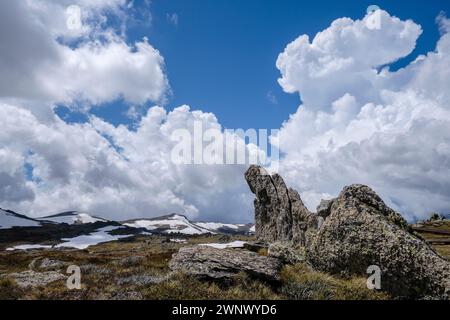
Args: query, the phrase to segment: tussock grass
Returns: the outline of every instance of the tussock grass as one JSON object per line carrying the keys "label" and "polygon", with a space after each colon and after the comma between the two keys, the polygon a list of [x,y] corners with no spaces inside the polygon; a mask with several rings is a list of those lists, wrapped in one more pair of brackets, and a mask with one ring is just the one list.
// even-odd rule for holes
{"label": "tussock grass", "polygon": [[221,284],[217,282],[212,282],[202,281],[196,278],[179,273],[174,275],[168,280],[156,285],[150,286],[142,291],[143,295],[146,299],[151,299],[162,300],[166,299],[171,300],[175,299],[188,300],[215,300],[219,299],[230,300],[276,300],[282,298],[274,292],[270,286],[261,282],[251,279],[243,273],[238,275],[227,284]]}
{"label": "tussock grass", "polygon": [[304,264],[296,264],[298,265],[284,267],[281,274],[283,284],[280,291],[285,298],[295,300],[385,300],[390,298],[384,293],[367,289],[366,284],[366,279],[362,278],[340,279],[320,272],[312,271]]}
{"label": "tussock grass", "polygon": [[9,278],[1,278],[0,281],[0,300],[15,300],[20,299],[23,295],[22,289],[19,288],[14,280]]}
{"label": "tussock grass", "polygon": [[434,247],[435,249],[440,255],[448,260],[450,260],[450,245],[435,245]]}
{"label": "tussock grass", "polygon": [[268,256],[268,249],[266,248],[261,248],[258,252],[259,255],[262,256]]}

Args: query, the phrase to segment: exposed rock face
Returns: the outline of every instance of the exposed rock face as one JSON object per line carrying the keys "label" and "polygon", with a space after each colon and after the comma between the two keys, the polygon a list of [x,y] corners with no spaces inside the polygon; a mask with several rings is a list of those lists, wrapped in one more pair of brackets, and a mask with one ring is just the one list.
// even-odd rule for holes
{"label": "exposed rock face", "polygon": [[330,215],[331,211],[331,207],[333,204],[335,200],[333,199],[331,200],[322,200],[316,210],[317,215],[325,219]]}
{"label": "exposed rock face", "polygon": [[428,296],[438,298],[448,298],[450,286],[450,263],[438,255],[423,241],[409,232],[407,223],[398,213],[386,206],[379,196],[367,186],[357,185],[352,185],[341,192],[338,198],[323,206],[320,212],[326,219],[312,241],[311,245],[307,247],[307,259],[315,269],[332,273],[345,275],[356,274],[362,275],[366,273],[369,266],[375,265],[381,268],[381,283],[382,289],[396,296],[411,297],[419,297]]}
{"label": "exposed rock face", "polygon": [[277,258],[285,264],[294,264],[301,263],[306,261],[305,256],[304,247],[294,247],[284,242],[276,242],[269,245],[268,252],[269,257]]}
{"label": "exposed rock face", "polygon": [[169,265],[172,271],[178,271],[203,278],[216,279],[224,279],[229,278],[243,271],[254,277],[270,281],[279,281],[279,274],[282,264],[278,259],[262,256],[250,251],[235,249],[218,249],[205,246],[183,247],[173,257]]}
{"label": "exposed rock face", "polygon": [[291,188],[289,190],[289,198],[291,203],[292,225],[292,240],[293,244],[303,246],[307,245],[308,232],[312,230],[316,230],[318,226],[318,219],[317,215],[311,213],[306,207],[303,203],[300,196],[297,191],[296,191]]}
{"label": "exposed rock face", "polygon": [[310,213],[304,205],[299,195],[295,190],[287,188],[285,182],[279,174],[269,175],[265,169],[259,166],[251,166],[244,175],[251,190],[256,196],[254,201],[255,213],[255,234],[258,240],[269,242],[274,242],[278,241],[305,244],[305,233],[308,227],[315,227],[317,224],[316,216]]}
{"label": "exposed rock face", "polygon": [[375,265],[381,269],[381,289],[397,297],[418,298],[416,297],[449,298],[450,292],[450,262],[441,257],[424,241],[412,233],[411,229],[401,215],[387,206],[379,196],[367,186],[353,185],[345,188],[336,199],[322,201],[317,210],[317,214],[311,214],[304,205],[299,195],[295,190],[287,188],[282,178],[278,175],[269,176],[261,167],[251,166],[245,175],[251,190],[256,196],[254,203],[255,209],[256,237],[261,241],[269,243],[269,255],[277,258],[284,263],[295,263],[296,259],[302,260],[303,256],[292,254],[295,246],[303,246],[306,261],[316,270],[343,275],[366,275],[369,267]]}

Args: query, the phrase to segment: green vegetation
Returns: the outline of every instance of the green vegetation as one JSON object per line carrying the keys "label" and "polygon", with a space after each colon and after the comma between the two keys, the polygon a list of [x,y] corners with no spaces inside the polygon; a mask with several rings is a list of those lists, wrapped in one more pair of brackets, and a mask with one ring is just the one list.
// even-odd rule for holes
{"label": "green vegetation", "polygon": [[[420,227],[414,228],[415,232],[419,234],[423,239],[430,242],[435,250],[443,257],[450,260],[450,220],[440,220],[436,221],[426,222]],[[443,244],[438,241],[446,241],[446,244]]]}

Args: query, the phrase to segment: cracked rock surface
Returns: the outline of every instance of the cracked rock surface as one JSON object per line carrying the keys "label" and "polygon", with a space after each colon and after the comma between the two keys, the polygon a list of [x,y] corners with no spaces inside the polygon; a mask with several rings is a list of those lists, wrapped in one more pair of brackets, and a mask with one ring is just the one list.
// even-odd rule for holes
{"label": "cracked rock surface", "polygon": [[[378,266],[381,271],[381,282],[382,290],[389,292],[395,297],[448,299],[450,292],[450,262],[439,255],[425,241],[414,234],[408,224],[400,214],[387,206],[379,196],[368,186],[356,185],[346,186],[336,199],[321,201],[316,214],[312,214],[304,205],[298,192],[287,187],[279,174],[270,175],[261,167],[251,166],[244,175],[251,190],[255,195],[254,203],[256,236],[258,240],[269,244],[280,243],[294,247],[302,246],[305,253],[305,261],[316,270],[343,276],[360,276],[367,277],[367,271],[370,266]],[[291,251],[278,244],[283,250],[275,250],[284,256]]]}
{"label": "cracked rock surface", "polygon": [[306,232],[308,228],[315,228],[317,225],[317,218],[306,208],[301,199],[299,194],[294,190],[287,187],[282,177],[279,174],[269,175],[265,169],[261,167],[252,165],[245,174],[246,180],[251,190],[255,195],[254,205],[255,211],[255,234],[258,239],[269,243],[278,241],[285,242],[292,242],[305,245],[306,241]]}
{"label": "cracked rock surface", "polygon": [[366,186],[360,185],[353,185],[345,188],[340,194],[338,198],[333,200],[326,219],[314,238],[310,246],[306,248],[308,260],[315,269],[335,274],[350,275],[354,274],[361,275],[366,274],[368,266],[377,265],[381,270],[381,288],[399,297],[417,298],[421,297],[448,298],[450,279],[450,263],[435,252],[426,242],[409,232],[409,228],[407,223],[400,214],[389,208],[373,190]]}
{"label": "cracked rock surface", "polygon": [[278,281],[282,264],[278,259],[269,257],[261,256],[251,251],[235,249],[218,249],[204,246],[183,247],[173,257],[169,265],[172,271],[178,271],[190,275],[213,279],[221,279],[233,277],[242,271],[255,278],[271,281]]}

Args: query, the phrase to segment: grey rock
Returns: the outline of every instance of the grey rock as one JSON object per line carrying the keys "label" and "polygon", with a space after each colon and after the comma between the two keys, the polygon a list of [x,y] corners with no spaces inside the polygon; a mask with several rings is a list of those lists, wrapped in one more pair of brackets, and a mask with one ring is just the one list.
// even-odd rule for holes
{"label": "grey rock", "polygon": [[329,216],[331,212],[331,208],[336,199],[332,199],[330,200],[322,200],[316,210],[318,216],[324,218],[322,219],[326,219]]}
{"label": "grey rock", "polygon": [[245,177],[250,189],[255,195],[254,205],[255,211],[255,235],[258,240],[270,243],[278,241],[290,242],[304,244],[306,230],[310,227],[317,228],[317,217],[308,211],[304,205],[298,193],[292,189],[288,189],[284,181],[279,174],[269,175],[265,169],[259,166],[252,165],[245,174]]}
{"label": "grey rock", "polygon": [[298,245],[305,246],[307,243],[307,234],[308,230],[313,230],[317,229],[318,225],[318,219],[317,215],[313,214],[307,209],[302,200],[298,192],[291,188],[289,190],[289,195],[292,218],[292,241],[294,245]]}
{"label": "grey rock", "polygon": [[253,277],[260,279],[271,281],[278,281],[280,276],[280,272],[282,265],[278,259],[262,256],[246,250],[232,249],[218,249],[205,246],[183,247],[174,255],[168,267],[173,271],[183,273],[209,279],[226,279],[234,276],[241,272],[244,272]]}
{"label": "grey rock", "polygon": [[268,256],[278,259],[285,264],[295,264],[305,262],[305,254],[304,247],[294,247],[284,242],[276,242],[269,245],[268,252]]}
{"label": "grey rock", "polygon": [[32,270],[39,271],[59,271],[63,269],[66,265],[66,263],[58,260],[54,260],[46,258],[37,258],[33,260],[32,260],[28,267]]}
{"label": "grey rock", "polygon": [[256,197],[254,201],[255,213],[255,235],[257,239],[269,242],[275,241],[282,236],[278,234],[278,216],[280,215],[280,211],[285,209],[286,204],[282,204],[278,197],[278,193],[271,176],[261,167],[251,166],[245,174],[245,177],[252,192],[254,193]]}
{"label": "grey rock", "polygon": [[243,246],[247,250],[258,253],[259,252],[262,250],[266,250],[268,249],[268,245],[266,243],[262,242],[245,242]]}
{"label": "grey rock", "polygon": [[366,186],[360,185],[353,185],[345,188],[333,202],[328,215],[322,226],[311,238],[310,244],[306,248],[308,262],[317,270],[344,275],[365,275],[369,266],[376,265],[381,269],[381,282],[382,290],[386,291],[397,297],[419,298],[424,296],[440,298],[448,298],[450,286],[450,263],[435,252],[426,242],[409,232],[409,228],[407,223],[400,214],[389,208],[373,190]]}
{"label": "grey rock", "polygon": [[38,287],[45,286],[53,282],[61,280],[66,279],[66,276],[56,271],[36,272],[32,270],[28,270],[23,272],[10,274],[9,276],[14,279],[18,286],[22,288]]}

